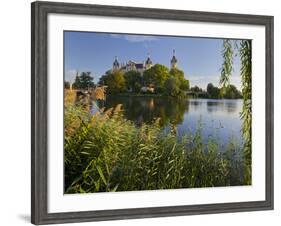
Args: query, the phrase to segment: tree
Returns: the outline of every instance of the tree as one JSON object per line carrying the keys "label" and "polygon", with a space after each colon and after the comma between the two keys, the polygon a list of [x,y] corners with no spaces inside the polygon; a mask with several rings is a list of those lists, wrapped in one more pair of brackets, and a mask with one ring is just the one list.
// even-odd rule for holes
{"label": "tree", "polygon": [[190,90],[193,92],[202,92],[203,91],[202,88],[201,88],[197,86],[193,86],[195,87],[191,87]]}
{"label": "tree", "polygon": [[189,89],[189,80],[186,80],[184,76],[184,72],[183,71],[176,68],[172,68],[169,73],[171,77],[173,77],[177,79],[178,83],[180,89],[186,91]]}
{"label": "tree", "polygon": [[233,51],[233,47],[231,42],[229,39],[225,39],[223,42],[223,48],[222,53],[223,59],[223,63],[221,68],[221,72],[220,83],[223,87],[226,87],[229,83],[230,77],[233,70],[233,55],[234,55]]}
{"label": "tree", "polygon": [[68,81],[64,81],[64,88],[66,89],[70,89],[70,83]]}
{"label": "tree", "polygon": [[169,71],[167,67],[163,65],[159,64],[156,64],[149,69],[145,71],[144,70],[143,76],[145,83],[147,86],[152,85],[157,89],[155,90],[162,90],[164,86],[165,81],[169,78]]}
{"label": "tree", "polygon": [[220,93],[220,94],[222,98],[231,99],[241,98],[242,96],[241,94],[234,85],[229,85],[225,87],[222,87]]}
{"label": "tree", "polygon": [[164,92],[168,95],[174,97],[178,96],[180,92],[180,87],[179,89],[178,83],[179,83],[176,78],[172,77],[168,78],[165,82],[164,87]]}
{"label": "tree", "polygon": [[82,89],[86,89],[90,88],[94,86],[93,77],[91,76],[91,72],[82,72],[80,76],[80,88]]}
{"label": "tree", "polygon": [[79,89],[80,87],[80,75],[79,77],[78,72],[75,78],[75,80],[73,84],[73,88],[75,89]]}
{"label": "tree", "polygon": [[105,72],[105,74],[100,77],[98,84],[101,85],[105,85],[106,84],[106,80],[108,77],[108,76],[111,72],[111,70],[109,70]]}
{"label": "tree", "polygon": [[207,86],[207,92],[209,97],[212,98],[219,98],[220,96],[220,90],[217,86],[216,88],[212,83],[209,83]]}
{"label": "tree", "polygon": [[120,71],[115,71],[113,72],[109,71],[104,75],[102,77],[100,83],[102,82],[103,84],[108,86],[107,91],[112,94],[123,92],[124,92],[126,87],[125,83],[125,79],[123,73]]}
{"label": "tree", "polygon": [[75,79],[75,80],[73,84],[73,88],[78,89],[86,89],[90,88],[94,86],[93,77],[91,76],[91,72],[82,72],[79,77],[78,72]]}
{"label": "tree", "polygon": [[186,80],[186,79],[182,81],[180,85],[180,89],[185,91],[189,90],[190,86],[189,84],[189,80]]}
{"label": "tree", "polygon": [[252,108],[252,104],[251,100],[252,94],[251,87],[252,79],[251,81],[252,69],[252,44],[251,40],[243,40],[239,42],[235,41],[231,42],[228,38],[223,43],[223,49],[222,53],[223,57],[223,62],[221,72],[221,76],[220,83],[224,88],[229,83],[229,79],[232,73],[233,69],[232,67],[233,63],[233,45],[237,49],[240,56],[241,67],[240,70],[242,85],[243,108],[241,115],[243,121],[242,130],[245,143],[244,144],[245,168],[245,181],[247,184],[251,184],[251,144],[251,140]]}
{"label": "tree", "polygon": [[127,89],[132,91],[133,92],[139,92],[142,86],[142,78],[140,73],[136,71],[129,71],[124,74],[125,82]]}

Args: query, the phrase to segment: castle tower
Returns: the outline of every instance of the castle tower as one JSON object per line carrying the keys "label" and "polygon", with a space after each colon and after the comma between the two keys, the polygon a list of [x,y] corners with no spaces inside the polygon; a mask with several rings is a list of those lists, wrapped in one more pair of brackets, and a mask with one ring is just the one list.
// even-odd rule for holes
{"label": "castle tower", "polygon": [[148,52],[148,56],[146,61],[145,62],[145,68],[146,70],[152,67],[152,61],[150,57],[150,55]]}
{"label": "castle tower", "polygon": [[173,69],[177,68],[177,60],[175,56],[175,50],[173,50],[173,56],[171,60],[171,69]]}
{"label": "castle tower", "polygon": [[115,56],[115,59],[113,63],[113,71],[115,71],[119,70],[119,63],[117,59],[117,56]]}

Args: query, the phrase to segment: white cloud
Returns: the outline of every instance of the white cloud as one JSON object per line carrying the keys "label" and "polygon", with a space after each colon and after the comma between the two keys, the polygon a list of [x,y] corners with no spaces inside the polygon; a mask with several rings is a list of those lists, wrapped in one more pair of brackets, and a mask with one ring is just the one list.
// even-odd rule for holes
{"label": "white cloud", "polygon": [[152,41],[157,40],[157,37],[153,36],[137,35],[126,35],[112,34],[111,37],[123,39],[127,40],[127,41],[135,43],[140,42]]}

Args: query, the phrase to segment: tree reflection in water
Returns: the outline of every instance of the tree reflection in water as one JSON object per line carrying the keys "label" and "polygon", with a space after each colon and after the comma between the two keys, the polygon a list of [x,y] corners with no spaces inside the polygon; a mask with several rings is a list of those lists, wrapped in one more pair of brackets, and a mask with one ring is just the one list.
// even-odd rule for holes
{"label": "tree reflection in water", "polygon": [[[98,106],[108,108],[116,107],[118,104],[122,104],[125,118],[133,122],[138,126],[144,123],[148,124],[154,121],[155,119],[160,118],[160,125],[164,128],[170,124],[176,127],[178,131],[178,135],[181,136],[186,134],[195,133],[199,125],[199,120],[202,124],[203,128],[202,132],[204,141],[208,141],[210,136],[215,136],[224,144],[228,144],[230,138],[234,136],[238,139],[239,143],[243,142],[241,135],[241,122],[240,113],[242,110],[242,100],[240,99],[233,100],[221,99],[180,99],[164,97],[139,97],[117,96],[108,96],[105,101],[98,103]],[[93,104],[92,112],[95,113],[95,109]]]}
{"label": "tree reflection in water", "polygon": [[110,96],[104,101],[99,101],[98,105],[107,109],[115,106],[119,104],[122,104],[124,112],[124,116],[129,120],[134,121],[137,125],[141,125],[143,123],[151,123],[154,119],[160,118],[160,126],[166,126],[169,122],[175,125],[183,123],[184,117],[184,113],[188,112],[189,104],[189,99],[178,99],[166,97],[128,97],[114,96]]}

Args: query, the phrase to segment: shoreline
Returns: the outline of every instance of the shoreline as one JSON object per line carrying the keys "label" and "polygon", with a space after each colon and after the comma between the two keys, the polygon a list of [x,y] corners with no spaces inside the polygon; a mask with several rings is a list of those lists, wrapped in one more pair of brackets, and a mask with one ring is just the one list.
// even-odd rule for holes
{"label": "shoreline", "polygon": [[219,100],[243,100],[243,98],[217,98],[199,97],[188,96],[182,97],[174,97],[161,94],[149,94],[131,93],[121,93],[117,94],[108,94],[105,96],[112,97],[157,97],[155,98],[162,97],[178,99],[202,99]]}

